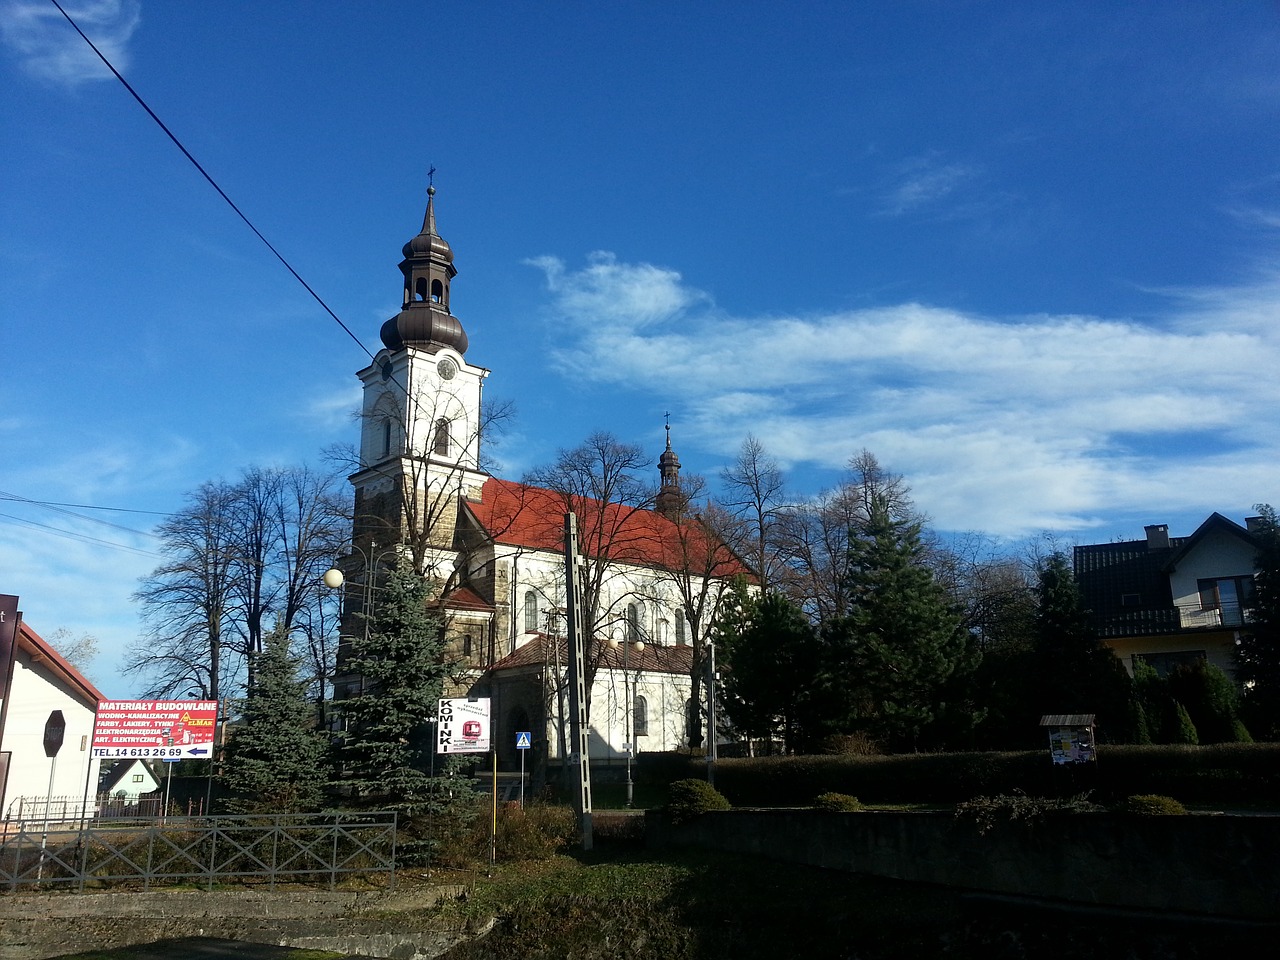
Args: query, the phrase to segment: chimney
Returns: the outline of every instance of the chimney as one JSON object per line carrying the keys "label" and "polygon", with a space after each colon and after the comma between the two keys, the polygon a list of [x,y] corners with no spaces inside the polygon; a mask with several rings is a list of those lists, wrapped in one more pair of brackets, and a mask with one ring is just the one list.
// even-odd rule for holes
{"label": "chimney", "polygon": [[1145,526],[1148,548],[1151,551],[1162,549],[1168,549],[1170,545],[1167,524],[1154,524]]}
{"label": "chimney", "polygon": [[1248,532],[1253,533],[1258,533],[1262,531],[1263,527],[1263,517],[1259,516],[1254,516],[1245,518],[1245,525]]}

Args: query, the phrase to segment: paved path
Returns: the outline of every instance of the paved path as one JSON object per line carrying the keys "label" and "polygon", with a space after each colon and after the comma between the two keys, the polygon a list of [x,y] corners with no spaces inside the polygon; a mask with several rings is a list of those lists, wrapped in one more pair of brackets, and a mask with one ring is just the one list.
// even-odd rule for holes
{"label": "paved path", "polygon": [[130,955],[135,960],[288,960],[295,955],[297,949],[273,945],[212,938],[185,938],[163,941],[132,947]]}

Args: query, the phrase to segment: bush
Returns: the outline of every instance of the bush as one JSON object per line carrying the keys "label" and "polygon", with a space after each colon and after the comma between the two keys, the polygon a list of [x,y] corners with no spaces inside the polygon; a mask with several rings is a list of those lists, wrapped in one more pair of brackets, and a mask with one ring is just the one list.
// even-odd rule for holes
{"label": "bush", "polygon": [[1038,822],[1051,815],[1089,813],[1101,811],[1102,807],[1089,801],[1087,793],[1065,799],[1030,797],[1020,792],[1006,795],[979,796],[956,806],[956,819],[967,820],[975,824],[980,835],[985,835],[999,823],[1020,821],[1029,826]]}
{"label": "bush", "polygon": [[666,809],[671,821],[676,824],[687,822],[708,811],[730,810],[731,806],[728,800],[706,781],[695,779],[686,779],[677,781],[669,785],[669,801]]}
{"label": "bush", "polygon": [[1130,796],[1117,807],[1117,811],[1122,813],[1145,816],[1187,815],[1187,810],[1181,803],[1170,797],[1160,795],[1149,794]]}
{"label": "bush", "polygon": [[833,812],[857,812],[863,810],[864,806],[858,798],[850,795],[834,792],[826,792],[816,797],[814,805],[816,809]]}

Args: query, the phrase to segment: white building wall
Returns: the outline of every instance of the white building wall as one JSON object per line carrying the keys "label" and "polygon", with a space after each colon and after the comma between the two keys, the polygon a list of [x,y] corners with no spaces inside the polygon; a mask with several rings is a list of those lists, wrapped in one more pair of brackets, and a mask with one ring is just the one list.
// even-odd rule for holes
{"label": "white building wall", "polygon": [[[88,778],[91,804],[98,777],[99,760],[92,758],[90,749],[96,704],[90,708],[22,649],[17,654],[1,750],[10,752],[9,775],[0,816],[11,818],[18,815],[20,797],[24,816],[29,821],[32,800],[40,800],[38,814],[43,817],[43,801],[46,796],[70,799],[79,811]],[[46,723],[52,710],[61,710],[67,725],[63,745],[53,761],[45,756],[43,737]],[[49,788],[51,771],[54,779],[51,793]]]}
{"label": "white building wall", "polygon": [[1178,567],[1170,576],[1170,583],[1174,601],[1180,607],[1199,604],[1198,580],[1254,575],[1256,549],[1236,537],[1223,532],[1215,532],[1207,537],[1179,563]]}

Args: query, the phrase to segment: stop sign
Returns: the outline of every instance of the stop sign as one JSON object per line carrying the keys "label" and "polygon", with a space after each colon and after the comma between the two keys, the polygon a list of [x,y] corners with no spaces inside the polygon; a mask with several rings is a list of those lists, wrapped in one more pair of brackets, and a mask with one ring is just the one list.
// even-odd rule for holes
{"label": "stop sign", "polygon": [[65,734],[66,725],[63,713],[59,710],[55,710],[50,713],[44,728],[43,744],[47,758],[55,758],[63,743]]}

